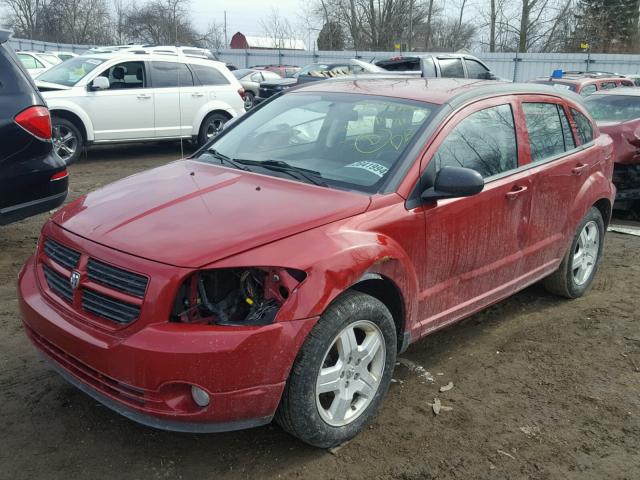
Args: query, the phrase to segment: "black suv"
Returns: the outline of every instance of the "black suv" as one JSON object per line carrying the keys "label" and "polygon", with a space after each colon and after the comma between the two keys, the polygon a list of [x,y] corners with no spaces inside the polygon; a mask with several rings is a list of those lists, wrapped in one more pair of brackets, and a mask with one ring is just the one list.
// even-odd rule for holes
{"label": "black suv", "polygon": [[0,140],[0,220],[0,226],[58,207],[66,198],[68,190],[68,176],[65,164],[53,151],[51,124],[50,114],[45,102],[37,90],[30,76],[24,69],[7,43],[12,32],[0,29]]}

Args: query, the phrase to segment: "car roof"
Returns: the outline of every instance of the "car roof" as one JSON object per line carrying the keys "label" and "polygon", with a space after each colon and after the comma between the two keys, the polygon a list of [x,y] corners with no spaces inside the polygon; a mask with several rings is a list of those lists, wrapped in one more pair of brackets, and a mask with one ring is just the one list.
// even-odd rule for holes
{"label": "car roof", "polygon": [[459,79],[447,78],[409,78],[405,76],[385,76],[376,77],[371,75],[366,77],[349,77],[330,79],[325,81],[306,84],[295,89],[296,92],[329,92],[350,93],[380,96],[420,101],[428,103],[458,105],[474,99],[499,95],[520,94],[538,94],[564,98],[576,102],[580,102],[580,97],[575,94],[546,85],[540,85],[529,83],[515,83],[490,80]]}
{"label": "car roof", "polygon": [[114,59],[124,61],[142,61],[146,60],[157,61],[173,61],[183,63],[195,64],[221,67],[225,66],[225,63],[211,59],[180,54],[166,53],[153,53],[138,51],[119,51],[121,52],[93,53],[84,54],[74,58],[93,58],[105,60],[110,60]]}
{"label": "car roof", "polygon": [[636,96],[640,97],[640,87],[626,87],[622,88],[618,88],[603,90],[596,91],[591,95],[599,95],[597,96],[606,95],[631,96]]}

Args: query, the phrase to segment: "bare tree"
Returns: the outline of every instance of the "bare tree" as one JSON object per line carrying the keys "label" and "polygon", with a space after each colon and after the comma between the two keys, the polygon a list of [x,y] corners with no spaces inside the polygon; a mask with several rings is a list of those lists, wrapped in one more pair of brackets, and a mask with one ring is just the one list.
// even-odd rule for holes
{"label": "bare tree", "polygon": [[275,48],[292,48],[293,46],[292,41],[294,36],[293,29],[289,21],[281,15],[279,9],[276,7],[272,7],[269,14],[264,18],[260,20],[259,24],[262,31],[263,35],[271,40]]}
{"label": "bare tree", "polygon": [[224,39],[224,25],[219,23],[214,20],[209,23],[206,30],[202,34],[199,42],[202,47],[210,49],[215,50],[226,47]]}
{"label": "bare tree", "polygon": [[48,0],[0,0],[0,5],[4,6],[9,12],[9,18],[6,18],[7,26],[13,27],[18,35],[32,39],[36,37],[40,33],[39,29],[40,25],[39,21],[42,13],[47,5]]}

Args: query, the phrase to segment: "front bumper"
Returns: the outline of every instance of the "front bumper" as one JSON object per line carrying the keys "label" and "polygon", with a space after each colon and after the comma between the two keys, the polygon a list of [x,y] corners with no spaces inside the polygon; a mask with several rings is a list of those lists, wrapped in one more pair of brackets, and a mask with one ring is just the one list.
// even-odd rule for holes
{"label": "front bumper", "polygon": [[[22,314],[26,333],[34,345],[64,378],[100,402],[126,417],[143,424],[162,429],[189,432],[208,432],[241,429],[268,423],[275,412],[290,369],[300,347],[317,318],[277,323],[259,327],[226,327],[164,323],[150,324],[128,336],[100,331],[89,324],[82,324],[43,296],[38,281],[33,256],[20,271],[18,286]],[[209,392],[210,402],[207,407],[199,407],[193,400],[190,393],[192,384]]]}

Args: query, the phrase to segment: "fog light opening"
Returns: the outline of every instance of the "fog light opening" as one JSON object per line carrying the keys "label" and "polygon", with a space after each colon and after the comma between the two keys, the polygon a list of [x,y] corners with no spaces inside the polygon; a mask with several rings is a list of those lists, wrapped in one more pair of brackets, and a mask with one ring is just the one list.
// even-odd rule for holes
{"label": "fog light opening", "polygon": [[208,406],[210,402],[210,398],[208,393],[202,389],[196,386],[191,386],[191,394],[194,401],[199,407],[204,407]]}

